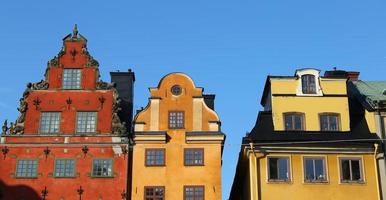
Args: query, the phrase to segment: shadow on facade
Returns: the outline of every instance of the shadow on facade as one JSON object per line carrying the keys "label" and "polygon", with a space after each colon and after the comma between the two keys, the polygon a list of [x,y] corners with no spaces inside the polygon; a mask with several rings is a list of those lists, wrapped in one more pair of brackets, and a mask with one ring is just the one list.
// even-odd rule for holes
{"label": "shadow on facade", "polygon": [[32,188],[25,185],[7,186],[4,182],[0,180],[0,200],[40,200],[42,199],[38,193]]}

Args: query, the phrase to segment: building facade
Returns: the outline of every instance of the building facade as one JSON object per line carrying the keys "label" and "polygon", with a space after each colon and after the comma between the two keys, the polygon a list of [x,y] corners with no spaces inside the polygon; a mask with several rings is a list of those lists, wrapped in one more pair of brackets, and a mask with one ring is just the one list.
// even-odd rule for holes
{"label": "building facade", "polygon": [[[88,52],[86,38],[79,34],[76,25],[72,33],[63,38],[63,46],[58,55],[48,62],[44,80],[28,85],[20,101],[20,117],[13,123],[9,124],[5,122],[3,126],[0,146],[3,157],[0,161],[0,198],[6,200],[25,200],[50,199],[67,200],[90,199],[126,199],[129,179],[128,134],[131,127],[132,91],[134,80],[134,72],[112,72],[112,81],[117,80],[117,85],[101,81],[99,77],[99,64]],[[120,92],[126,92],[122,101],[119,97]],[[124,105],[120,106],[123,100]]]}
{"label": "building facade", "polygon": [[367,123],[371,132],[375,132],[382,141],[379,148],[380,150],[376,156],[378,167],[379,180],[382,199],[386,199],[386,159],[385,159],[386,141],[386,81],[369,81],[355,80],[348,83],[349,95],[353,102],[356,102],[356,112],[365,115]]}
{"label": "building facade", "polygon": [[139,111],[134,120],[134,132],[133,139],[134,143],[133,158],[132,199],[139,200],[144,199],[148,200],[171,199],[198,200],[221,200],[221,173],[222,153],[225,136],[221,131],[219,118],[214,109],[214,95],[203,95],[203,88],[196,87],[192,79],[187,75],[180,73],[172,73],[162,78],[158,86],[150,89],[149,103],[144,109]]}
{"label": "building facade", "polygon": [[320,76],[320,71],[315,69],[301,69],[296,71],[295,76],[268,76],[261,103],[265,110],[259,112],[255,127],[244,139],[240,153],[235,177],[229,200],[265,200],[294,199],[299,200],[352,199],[365,199],[372,200],[381,198],[378,182],[377,164],[375,158],[380,149],[378,136],[368,125],[365,114],[350,111],[353,103],[349,101],[347,90],[347,81],[357,78],[358,73],[335,71],[327,71],[324,76]]}

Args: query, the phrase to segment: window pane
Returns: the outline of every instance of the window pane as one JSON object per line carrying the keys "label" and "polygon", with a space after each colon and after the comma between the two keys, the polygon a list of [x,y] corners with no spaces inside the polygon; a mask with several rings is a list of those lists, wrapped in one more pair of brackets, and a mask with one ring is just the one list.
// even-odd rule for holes
{"label": "window pane", "polygon": [[296,115],[294,115],[295,122],[294,126],[295,125],[294,129],[297,130],[302,130],[302,116],[298,114]]}
{"label": "window pane", "polygon": [[284,113],[285,125],[285,129],[288,130],[303,130],[303,115],[299,113],[286,113],[285,115]]}
{"label": "window pane", "polygon": [[324,165],[325,167],[324,162],[324,160],[322,159],[316,159],[314,160],[315,164],[315,177],[316,175],[315,179],[318,180],[324,180],[326,179],[325,174]]}
{"label": "window pane", "polygon": [[63,89],[80,89],[81,69],[64,69],[63,74]]}
{"label": "window pane", "polygon": [[279,179],[282,180],[287,180],[289,179],[288,166],[288,160],[285,158],[281,158],[278,160],[279,164]]}
{"label": "window pane", "polygon": [[95,133],[96,131],[96,125],[97,113],[95,112],[78,112],[77,115],[77,132],[80,133]]}
{"label": "window pane", "polygon": [[43,112],[41,113],[40,122],[40,133],[48,134],[51,133],[58,133],[60,129],[60,113],[58,112]]}
{"label": "window pane", "polygon": [[308,180],[315,180],[314,167],[314,163],[312,159],[306,159],[305,164],[305,179]]}
{"label": "window pane", "polygon": [[164,200],[164,188],[162,187],[145,187],[145,191],[144,195],[146,200]]}
{"label": "window pane", "polygon": [[342,172],[340,173],[342,173],[341,177],[342,175],[342,180],[350,181],[348,180],[352,179],[350,177],[350,161],[348,160],[341,160],[341,166]]}
{"label": "window pane", "polygon": [[269,179],[278,179],[278,158],[269,158]]}
{"label": "window pane", "polygon": [[164,165],[165,157],[165,153],[164,149],[147,149],[146,152],[146,156],[145,154],[146,160],[146,165],[152,166],[157,166]]}
{"label": "window pane", "polygon": [[203,163],[203,150],[201,149],[185,149],[184,154],[184,159],[185,165],[202,165]]}
{"label": "window pane", "polygon": [[27,177],[25,178],[36,177],[37,175],[37,160],[18,160],[17,163],[17,167],[16,176],[19,177]]}
{"label": "window pane", "polygon": [[302,92],[305,94],[315,94],[316,92],[315,76],[313,75],[304,75],[301,77],[302,83]]}
{"label": "window pane", "polygon": [[180,128],[184,128],[184,112],[179,111],[177,112],[169,112],[169,128],[174,129]]}
{"label": "window pane", "polygon": [[292,130],[293,129],[292,124],[293,124],[292,119],[292,115],[287,114],[286,116],[285,114],[285,126],[286,130]]}
{"label": "window pane", "polygon": [[110,159],[97,159],[93,160],[93,173],[92,171],[93,176],[99,176],[103,177],[112,176],[112,160]]}
{"label": "window pane", "polygon": [[358,181],[362,179],[361,176],[360,161],[358,160],[351,160],[352,176],[352,180],[354,181]]}

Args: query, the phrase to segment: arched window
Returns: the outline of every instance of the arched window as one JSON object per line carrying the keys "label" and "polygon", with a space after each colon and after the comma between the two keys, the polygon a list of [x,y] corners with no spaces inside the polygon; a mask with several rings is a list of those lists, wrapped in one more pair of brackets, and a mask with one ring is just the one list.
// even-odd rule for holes
{"label": "arched window", "polygon": [[302,84],[302,93],[305,94],[316,94],[316,87],[315,80],[315,76],[310,74],[306,74],[301,76]]}

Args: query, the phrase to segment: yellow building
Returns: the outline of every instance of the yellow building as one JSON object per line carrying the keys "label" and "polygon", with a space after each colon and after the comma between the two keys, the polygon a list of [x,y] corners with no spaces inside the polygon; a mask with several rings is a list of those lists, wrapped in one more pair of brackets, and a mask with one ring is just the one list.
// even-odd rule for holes
{"label": "yellow building", "polygon": [[256,124],[250,133],[244,137],[231,194],[229,200],[281,200],[285,199],[296,200],[356,200],[376,200],[381,198],[378,183],[377,165],[375,159],[375,154],[378,149],[376,133],[370,131],[364,114],[350,114],[351,103],[348,98],[346,82],[348,78],[355,79],[356,73],[340,71],[327,71],[324,76],[320,76],[320,71],[315,69],[301,69],[296,71],[295,76],[268,76],[261,103],[265,110],[259,113]]}
{"label": "yellow building", "polygon": [[220,128],[220,120],[214,109],[214,95],[203,95],[203,88],[197,87],[189,76],[181,73],[172,73],[162,78],[157,88],[150,88],[149,104],[136,115],[134,123],[135,127],[133,157],[132,200],[160,200],[164,199],[205,200],[221,200],[221,177],[222,147],[225,137]]}
{"label": "yellow building", "polygon": [[355,111],[365,115],[368,126],[371,132],[376,132],[379,138],[383,140],[379,149],[383,149],[383,151],[379,151],[376,157],[378,166],[378,170],[380,186],[380,191],[382,195],[383,200],[386,200],[386,160],[385,156],[386,144],[386,81],[366,81],[357,80],[353,81],[349,81],[348,88],[350,98],[357,102],[359,106],[355,106]]}

